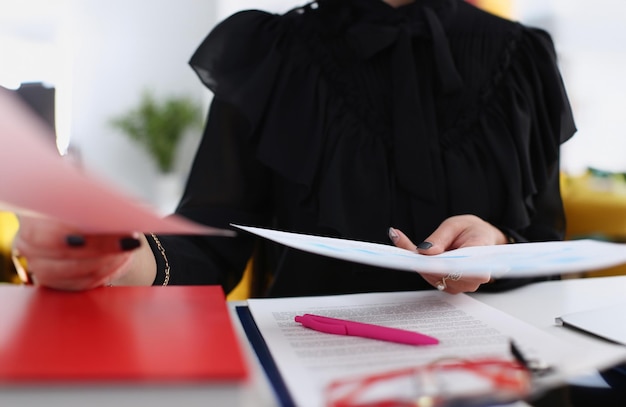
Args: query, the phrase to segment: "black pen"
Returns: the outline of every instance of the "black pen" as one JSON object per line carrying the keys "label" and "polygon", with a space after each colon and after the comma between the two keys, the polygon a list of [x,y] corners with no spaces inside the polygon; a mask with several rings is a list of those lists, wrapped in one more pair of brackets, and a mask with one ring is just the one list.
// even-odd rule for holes
{"label": "black pen", "polygon": [[527,359],[513,340],[510,340],[510,350],[512,354],[516,361],[522,365],[523,367],[534,375],[542,375],[548,373],[553,369],[548,364],[543,361],[535,359],[531,360]]}
{"label": "black pen", "polygon": [[516,361],[522,365],[525,369],[530,370],[528,362],[517,346],[513,340],[510,340],[510,350],[512,354]]}

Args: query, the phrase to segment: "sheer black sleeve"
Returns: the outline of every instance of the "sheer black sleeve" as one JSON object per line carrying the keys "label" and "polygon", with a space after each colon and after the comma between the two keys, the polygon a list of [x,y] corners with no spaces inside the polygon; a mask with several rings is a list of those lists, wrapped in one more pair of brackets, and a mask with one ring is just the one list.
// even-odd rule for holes
{"label": "sheer black sleeve", "polygon": [[[219,228],[231,228],[230,223],[262,225],[266,223],[267,215],[268,195],[271,190],[267,170],[256,161],[247,143],[239,142],[250,130],[248,123],[232,106],[215,98],[212,104],[203,138],[198,149],[183,196],[175,213],[197,222]],[[171,269],[170,284],[221,284],[227,292],[234,288],[241,276],[252,251],[253,237],[240,233],[235,237],[158,235],[167,253]],[[163,264],[154,284],[162,280]],[[153,249],[157,258],[161,255]]]}

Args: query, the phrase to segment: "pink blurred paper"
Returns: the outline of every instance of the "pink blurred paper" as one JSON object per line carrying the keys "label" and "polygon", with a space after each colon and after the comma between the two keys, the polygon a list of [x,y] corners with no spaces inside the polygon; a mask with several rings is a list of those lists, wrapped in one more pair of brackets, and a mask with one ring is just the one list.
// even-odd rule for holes
{"label": "pink blurred paper", "polygon": [[179,216],[162,217],[147,205],[127,196],[76,167],[61,157],[51,139],[50,130],[39,117],[30,111],[17,96],[10,91],[0,87],[0,209],[50,217],[78,227],[88,233],[124,233],[133,231],[178,234],[206,234],[233,235],[230,231],[209,227],[191,222]]}

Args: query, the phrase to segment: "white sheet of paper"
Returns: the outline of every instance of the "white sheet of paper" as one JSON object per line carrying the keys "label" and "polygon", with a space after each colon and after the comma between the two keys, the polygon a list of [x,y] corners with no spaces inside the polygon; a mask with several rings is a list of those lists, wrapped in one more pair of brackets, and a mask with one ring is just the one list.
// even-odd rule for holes
{"label": "white sheet of paper", "polygon": [[50,217],[79,227],[87,233],[146,232],[193,234],[213,234],[232,235],[232,232],[200,225],[176,216],[164,218],[147,205],[124,195],[111,186],[79,169],[60,156],[54,145],[49,141],[54,139],[50,134],[51,130],[10,91],[0,87],[0,210],[4,210]]}
{"label": "white sheet of paper", "polygon": [[[318,407],[324,406],[325,386],[335,378],[353,377],[405,367],[422,365],[444,357],[458,357],[471,358],[485,356],[502,357],[510,361],[509,340],[513,338],[528,359],[537,358],[555,367],[553,374],[545,377],[538,386],[547,387],[562,383],[564,378],[589,368],[588,361],[578,356],[582,351],[526,323],[463,294],[455,295],[433,291],[414,292],[353,294],[348,295],[267,299],[248,299],[248,306],[266,343],[297,406]],[[432,346],[412,346],[356,337],[351,337],[321,333],[304,327],[294,321],[294,316],[309,313],[418,331],[439,338],[440,344]]]}
{"label": "white sheet of paper", "polygon": [[321,255],[379,267],[409,271],[435,273],[445,275],[451,272],[460,272],[466,275],[490,273],[497,278],[527,277],[580,272],[613,266],[626,262],[626,244],[614,243],[587,239],[579,240],[523,243],[515,244],[469,247],[448,251],[438,255],[428,256],[415,253],[389,245],[287,232],[249,226],[233,225],[238,228],[293,248]]}

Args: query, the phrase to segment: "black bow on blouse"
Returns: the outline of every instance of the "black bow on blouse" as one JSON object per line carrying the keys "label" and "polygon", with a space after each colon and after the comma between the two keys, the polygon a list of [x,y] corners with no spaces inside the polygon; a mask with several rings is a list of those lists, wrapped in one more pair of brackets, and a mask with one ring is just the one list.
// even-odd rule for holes
{"label": "black bow on blouse", "polygon": [[[419,1],[395,10],[379,1],[372,2],[358,0],[353,2],[357,7],[371,5],[387,12],[384,13],[363,13],[375,19],[361,21],[349,29],[348,37],[355,46],[361,58],[370,59],[382,51],[392,47],[392,54],[393,142],[393,158],[398,182],[414,196],[431,203],[437,201],[436,182],[443,182],[440,166],[436,161],[439,157],[434,96],[422,90],[424,81],[437,80],[444,94],[449,95],[462,88],[463,82],[457,70],[441,20],[455,11],[457,1]],[[416,60],[413,42],[415,38],[426,39],[432,43],[432,61]],[[435,78],[424,77],[421,67],[427,64],[434,65]]]}

